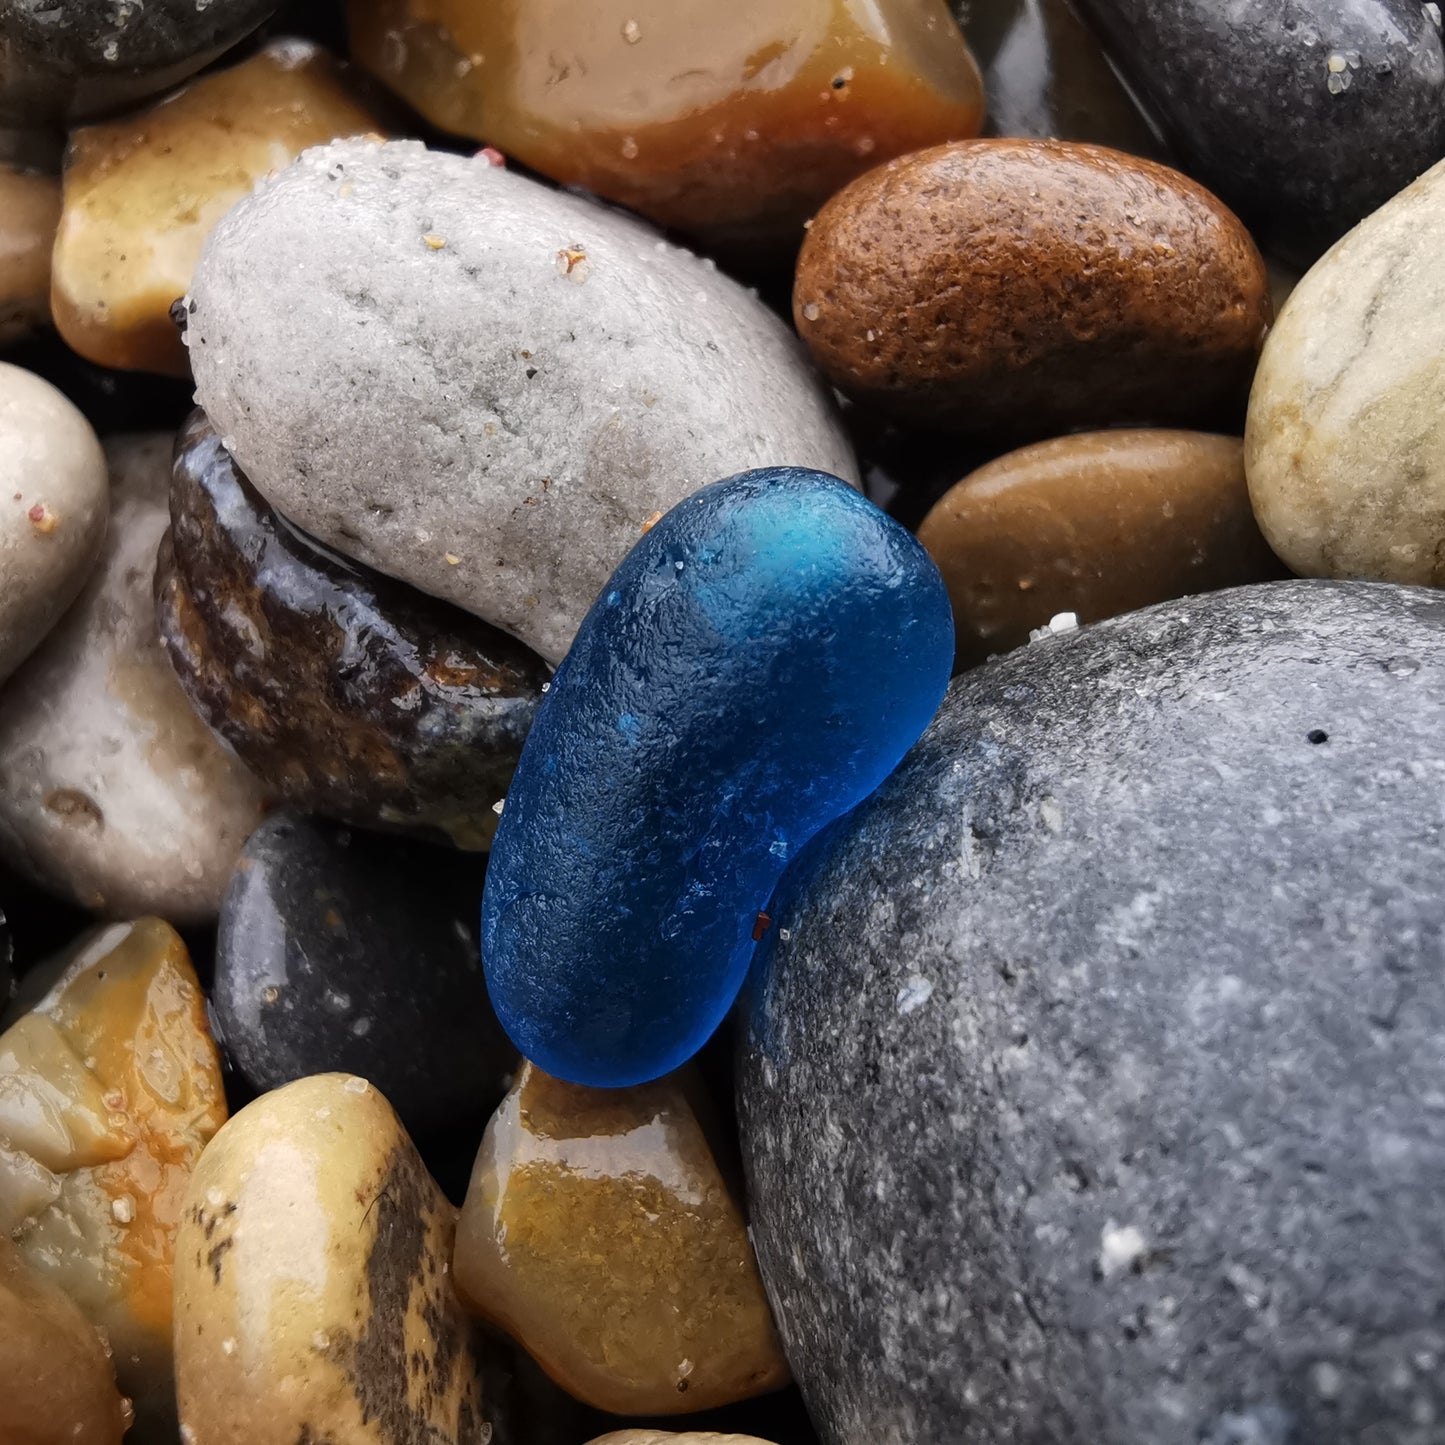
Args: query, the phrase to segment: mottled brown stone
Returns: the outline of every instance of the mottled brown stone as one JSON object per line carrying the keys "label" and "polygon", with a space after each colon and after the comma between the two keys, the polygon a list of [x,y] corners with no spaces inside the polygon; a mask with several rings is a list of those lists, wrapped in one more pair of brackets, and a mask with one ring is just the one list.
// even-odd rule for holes
{"label": "mottled brown stone", "polygon": [[156,572],[160,635],[182,685],[200,714],[279,798],[297,808],[364,825],[406,828],[473,848],[487,845],[496,826],[495,802],[503,797],[550,670],[523,644],[461,611],[335,555],[289,526],[247,481],[201,411],[196,412],[179,435],[171,493],[172,529]]}
{"label": "mottled brown stone", "polygon": [[439,126],[486,141],[557,181],[586,187],[657,221],[717,241],[796,239],[804,219],[839,186],[884,159],[947,139],[978,134],[984,114],[980,74],[943,0],[874,0],[865,9],[850,0],[738,0],[722,6],[697,0],[590,0],[585,6],[551,0],[351,0],[353,47],[357,58]]}
{"label": "mottled brown stone", "polygon": [[1141,422],[1200,424],[1240,409],[1271,314],[1265,265],[1243,225],[1212,195],[1169,167],[1093,145],[1027,140],[974,140],[940,146],[877,168],[836,195],[815,218],[800,257],[792,305],[798,329],[829,378],[850,396],[901,417],[966,432],[1025,439],[1079,427]]}
{"label": "mottled brown stone", "polygon": [[24,980],[21,1004],[33,1002],[0,1036],[0,1235],[9,1234],[30,1266],[68,1295],[111,1342],[119,1385],[135,1402],[138,1440],[175,1439],[171,1328],[173,1245],[192,1166],[227,1115],[219,1062],[206,1020],[204,999],[182,939],[158,918],[99,929],[43,971]]}
{"label": "mottled brown stone", "polygon": [[1120,430],[1074,435],[1022,448],[981,467],[950,490],[931,510],[917,533],[944,575],[954,608],[958,667],[967,667],[1028,641],[1030,632],[1061,612],[1075,612],[1081,622],[1091,622],[1169,599],[1288,575],[1260,535],[1249,504],[1240,441],[1233,437],[1174,430]]}
{"label": "mottled brown stone", "polygon": [[643,1086],[611,1090],[566,1084],[527,1064],[487,1128],[458,1226],[455,1269],[458,1290],[469,1307],[511,1333],[563,1388],[591,1405],[617,1413],[668,1415],[711,1408],[780,1388],[789,1380],[743,1221],[689,1100],[696,1084],[686,1071]]}
{"label": "mottled brown stone", "polygon": [[430,1176],[387,1102],[363,1078],[327,1073],[296,1081],[247,1105],[216,1137],[194,1174],[176,1244],[176,1388],[182,1429],[198,1445],[483,1445],[510,1438],[500,1430],[494,1347],[482,1342],[455,1298],[449,1269],[456,1213]]}
{"label": "mottled brown stone", "polygon": [[50,294],[51,253],[61,209],[60,186],[56,178],[0,164],[0,345],[7,345],[50,322]]}
{"label": "mottled brown stone", "polygon": [[309,145],[381,129],[381,121],[358,99],[333,58],[309,42],[282,39],[235,67],[203,76],[147,111],[73,132],[64,168],[64,204],[56,240],[50,300],[58,329],[74,351],[105,366],[188,375],[188,360],[169,308],[186,292],[204,241],[217,220],[267,172],[282,167]]}

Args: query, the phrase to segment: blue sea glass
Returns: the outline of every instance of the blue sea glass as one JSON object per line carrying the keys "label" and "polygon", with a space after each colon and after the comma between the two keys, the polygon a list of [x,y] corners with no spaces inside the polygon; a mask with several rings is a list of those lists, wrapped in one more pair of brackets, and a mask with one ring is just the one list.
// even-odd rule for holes
{"label": "blue sea glass", "polygon": [[681,1065],[704,1044],[734,1002],[767,919],[761,916],[788,861],[822,828],[875,790],[925,728],[945,694],[955,647],[949,598],[935,565],[913,536],[848,485],[822,472],[784,468],[750,471],[703,488],[668,513],[632,548],[590,610],[540,707],[509,791],[489,862],[483,905],[482,953],[495,1012],[519,1049],[544,1070],[572,1083],[619,1087],[648,1081]]}

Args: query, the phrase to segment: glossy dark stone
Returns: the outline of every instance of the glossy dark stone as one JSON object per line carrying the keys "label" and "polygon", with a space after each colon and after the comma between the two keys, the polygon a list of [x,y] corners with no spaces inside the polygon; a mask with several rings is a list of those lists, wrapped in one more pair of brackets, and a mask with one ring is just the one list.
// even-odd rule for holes
{"label": "glossy dark stone", "polygon": [[1287,581],[1172,602],[1032,644],[956,679],[936,721],[880,791],[818,841],[785,876],[743,1005],[738,1098],[755,1244],[789,1360],[827,1445],[1408,1445],[1435,1445],[1445,1410],[1440,1282],[1445,1275],[1445,708],[1445,594],[1384,584]]}
{"label": "glossy dark stone", "polygon": [[1079,0],[1132,84],[1163,124],[1187,172],[1218,192],[1254,229],[1263,246],[1301,264],[1308,264],[1351,227],[1445,155],[1445,63],[1437,8],[1407,0],[1099,0]]}
{"label": "glossy dark stone", "polygon": [[493,806],[504,794],[549,673],[545,664],[524,646],[476,618],[336,556],[288,525],[247,481],[199,411],[179,437],[171,495],[172,528],[157,571],[160,634],[183,686],[201,715],[280,798],[299,809],[364,825],[411,830],[472,849],[487,845],[497,822]]}
{"label": "glossy dark stone", "polygon": [[33,0],[0,0],[0,124],[35,126],[95,117],[166,89],[202,67],[252,30],[276,8],[276,0],[93,0],[69,0],[44,5]]}
{"label": "glossy dark stone", "polygon": [[413,1134],[480,1123],[501,1098],[517,1060],[487,1002],[474,934],[482,884],[480,862],[444,850],[282,814],[269,819],[248,842],[221,908],[212,1001],[219,1035],[236,1069],[258,1093],[319,1072],[345,1071],[364,1077],[381,1090]]}

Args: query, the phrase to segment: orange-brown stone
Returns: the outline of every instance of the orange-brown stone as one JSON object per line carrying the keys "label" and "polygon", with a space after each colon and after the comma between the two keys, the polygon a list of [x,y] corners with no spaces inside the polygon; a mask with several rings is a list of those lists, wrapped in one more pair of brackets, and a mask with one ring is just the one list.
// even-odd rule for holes
{"label": "orange-brown stone", "polygon": [[585,1402],[615,1413],[662,1415],[707,1409],[781,1387],[789,1380],[744,1223],[689,1100],[691,1077],[687,1072],[634,1088],[606,1090],[566,1084],[527,1064],[486,1131],[458,1226],[454,1274],[464,1302],[515,1337],[559,1384]]}
{"label": "orange-brown stone", "polygon": [[998,139],[957,142],[901,158],[864,175],[834,197],[815,218],[799,258],[793,306],[797,327],[830,380],[852,397],[902,418],[977,434],[1023,439],[1081,427],[1133,423],[1210,424],[1222,414],[1238,419],[1271,314],[1265,265],[1243,224],[1209,192],[1171,168],[1098,146],[1066,142]]}
{"label": "orange-brown stone", "polygon": [[437,125],[487,142],[559,182],[584,186],[657,221],[720,243],[795,240],[803,221],[838,187],[882,160],[947,139],[977,135],[983,120],[980,74],[943,0],[736,0],[724,6],[697,0],[467,0],[351,0],[352,45],[357,58]]}

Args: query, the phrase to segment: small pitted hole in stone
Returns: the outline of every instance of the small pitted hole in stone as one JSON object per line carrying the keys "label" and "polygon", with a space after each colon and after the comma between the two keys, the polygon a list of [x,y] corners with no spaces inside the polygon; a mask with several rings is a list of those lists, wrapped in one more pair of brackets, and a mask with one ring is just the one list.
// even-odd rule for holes
{"label": "small pitted hole in stone", "polygon": [[1319,745],[1325,743],[1329,740],[1329,736],[1327,732],[1321,729],[1313,729],[1307,735],[1306,740],[1313,745]]}
{"label": "small pitted hole in stone", "polygon": [[71,789],[56,789],[45,796],[44,805],[47,810],[66,820],[100,827],[104,827],[104,815],[99,806],[87,794]]}
{"label": "small pitted hole in stone", "polygon": [[183,337],[187,328],[189,313],[185,298],[183,297],[175,300],[169,308],[169,318]]}

